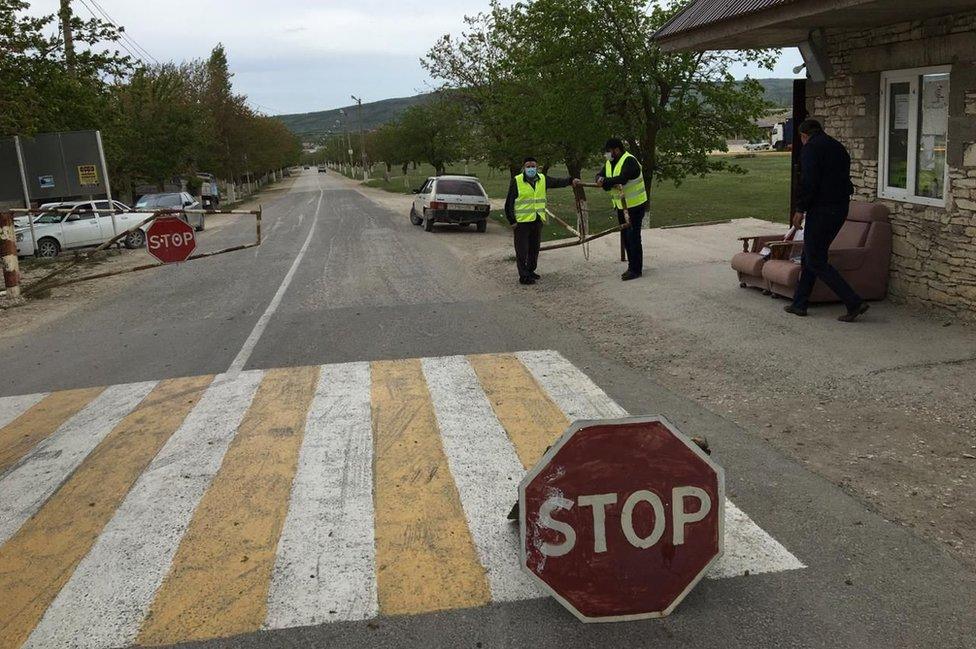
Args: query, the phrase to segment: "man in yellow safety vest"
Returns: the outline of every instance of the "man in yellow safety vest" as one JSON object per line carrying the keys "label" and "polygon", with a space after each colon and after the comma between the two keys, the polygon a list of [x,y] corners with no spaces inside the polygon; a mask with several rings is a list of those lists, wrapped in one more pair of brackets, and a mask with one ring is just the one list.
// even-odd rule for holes
{"label": "man in yellow safety vest", "polygon": [[612,138],[605,143],[606,164],[603,172],[597,176],[597,183],[602,185],[605,191],[612,192],[611,199],[618,213],[619,222],[624,223],[623,205],[625,200],[630,219],[630,226],[624,229],[622,234],[627,255],[628,268],[621,276],[622,280],[627,281],[641,277],[643,266],[643,254],[641,236],[641,227],[646,211],[648,200],[640,163],[634,156],[625,150],[622,141],[616,138]]}
{"label": "man in yellow safety vest", "polygon": [[539,172],[535,157],[525,157],[522,173],[512,177],[505,205],[505,214],[508,221],[514,229],[514,244],[520,284],[529,285],[542,278],[536,272],[542,228],[547,219],[546,208],[547,201],[546,194],[548,188],[560,188],[579,183],[579,179],[567,178],[548,178]]}

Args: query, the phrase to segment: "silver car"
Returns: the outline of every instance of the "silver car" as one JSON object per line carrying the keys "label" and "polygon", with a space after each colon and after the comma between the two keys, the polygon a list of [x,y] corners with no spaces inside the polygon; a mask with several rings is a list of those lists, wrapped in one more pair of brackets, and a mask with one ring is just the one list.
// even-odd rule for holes
{"label": "silver car", "polygon": [[[135,206],[135,210],[149,212],[161,209],[188,209],[195,210],[200,209],[200,204],[188,192],[168,192],[170,193],[147,194],[139,198]],[[179,216],[197,231],[203,231],[205,227],[205,214],[188,214],[184,213]]]}
{"label": "silver car", "polygon": [[427,232],[432,232],[434,223],[450,223],[465,227],[474,223],[478,232],[485,232],[490,211],[490,201],[483,187],[475,176],[444,175],[437,177],[431,177],[418,189],[413,190],[416,195],[410,213],[410,220],[415,225],[423,225]]}

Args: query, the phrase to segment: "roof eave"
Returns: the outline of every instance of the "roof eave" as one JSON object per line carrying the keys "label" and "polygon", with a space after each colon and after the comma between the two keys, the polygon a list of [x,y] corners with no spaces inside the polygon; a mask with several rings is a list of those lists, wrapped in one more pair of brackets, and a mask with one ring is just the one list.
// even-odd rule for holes
{"label": "roof eave", "polygon": [[806,28],[783,28],[784,23],[807,19],[826,12],[840,10],[867,3],[872,0],[809,0],[803,3],[787,4],[735,17],[673,34],[654,36],[660,47],[666,51],[690,51],[775,48],[793,46],[806,40],[810,30]]}

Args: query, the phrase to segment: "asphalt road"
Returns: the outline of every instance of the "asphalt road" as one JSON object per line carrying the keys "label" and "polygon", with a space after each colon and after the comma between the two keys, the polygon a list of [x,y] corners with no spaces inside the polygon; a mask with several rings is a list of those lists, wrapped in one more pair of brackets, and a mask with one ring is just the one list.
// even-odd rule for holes
{"label": "asphalt road", "polygon": [[[0,396],[242,371],[362,361],[550,349],[561,353],[632,414],[665,414],[687,433],[706,435],[726,472],[729,497],[807,566],[803,569],[702,582],[671,618],[610,625],[582,625],[550,598],[494,603],[473,608],[259,632],[191,645],[211,647],[719,647],[976,647],[976,578],[944,552],[874,514],[835,486],[816,477],[719,416],[628,369],[617,366],[590,350],[584,337],[547,321],[521,300],[513,278],[478,278],[452,251],[459,236],[478,240],[479,234],[445,229],[431,235],[410,224],[405,214],[390,213],[328,175],[305,172],[288,193],[265,205],[266,242],[259,248],[147,273],[121,294],[93,303],[46,329],[3,343]],[[209,248],[250,237],[250,230],[225,228],[204,239]]]}

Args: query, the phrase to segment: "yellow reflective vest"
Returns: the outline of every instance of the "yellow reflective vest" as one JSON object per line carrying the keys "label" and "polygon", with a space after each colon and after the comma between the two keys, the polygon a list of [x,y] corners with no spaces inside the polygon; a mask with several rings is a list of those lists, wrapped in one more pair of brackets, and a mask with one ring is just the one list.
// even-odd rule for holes
{"label": "yellow reflective vest", "polygon": [[526,181],[523,173],[515,176],[518,194],[514,202],[514,214],[517,222],[531,222],[535,220],[537,213],[543,222],[547,221],[546,209],[546,179],[544,175],[539,173],[534,187]]}
{"label": "yellow reflective vest", "polygon": [[[629,158],[634,158],[639,170],[638,176],[623,185],[623,196],[628,207],[636,207],[646,203],[648,199],[642,173],[642,167],[633,155],[626,151],[613,166],[609,160],[605,164],[604,176],[607,178],[620,176],[624,163]],[[623,205],[618,192],[611,190],[611,199],[615,209],[622,209]]]}

